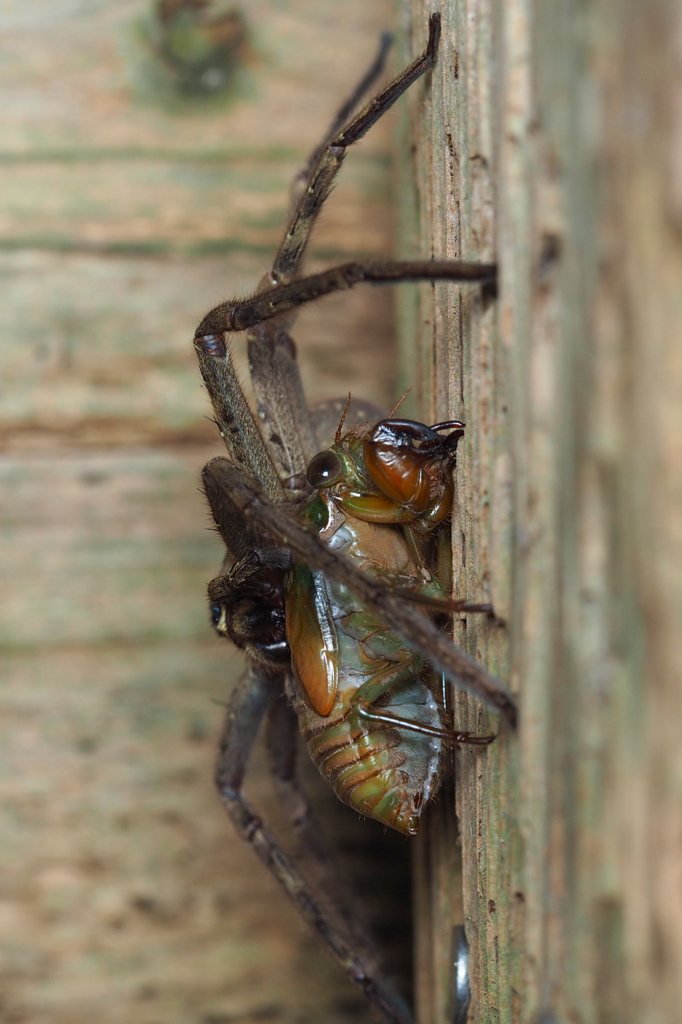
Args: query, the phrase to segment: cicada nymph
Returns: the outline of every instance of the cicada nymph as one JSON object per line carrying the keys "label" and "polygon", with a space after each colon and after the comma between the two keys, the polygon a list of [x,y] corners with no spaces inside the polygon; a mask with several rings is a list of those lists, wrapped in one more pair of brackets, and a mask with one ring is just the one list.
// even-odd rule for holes
{"label": "cicada nymph", "polygon": [[[354,809],[408,835],[417,834],[421,812],[438,787],[445,744],[453,742],[489,743],[494,737],[455,733],[445,714],[439,681],[423,653],[409,646],[387,626],[380,613],[357,598],[349,588],[299,561],[290,570],[285,607],[286,632],[295,678],[294,705],[311,758],[342,801]],[[415,616],[449,608],[449,599],[424,550],[431,535],[449,514],[452,503],[452,474],[457,444],[464,426],[456,420],[431,427],[409,420],[383,420],[371,428],[350,431],[312,459],[306,475],[316,493],[300,514],[332,550],[342,553],[364,575],[414,601]]]}

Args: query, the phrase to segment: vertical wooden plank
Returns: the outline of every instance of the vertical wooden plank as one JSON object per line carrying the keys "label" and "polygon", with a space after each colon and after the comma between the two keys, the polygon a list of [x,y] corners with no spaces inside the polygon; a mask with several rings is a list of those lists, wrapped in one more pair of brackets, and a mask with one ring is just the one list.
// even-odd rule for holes
{"label": "vertical wooden plank", "polygon": [[[472,951],[473,1021],[664,1022],[680,1017],[680,775],[682,564],[679,556],[682,317],[679,58],[680,14],[673,4],[609,0],[544,4],[505,0],[490,5],[454,2],[439,5],[457,47],[459,77],[453,74],[448,33],[425,112],[413,118],[420,239],[452,239],[455,255],[478,256],[475,244],[488,238],[501,267],[499,297],[489,329],[475,302],[421,295],[419,329],[422,407],[443,414],[443,382],[450,382],[447,415],[466,414],[468,443],[458,472],[459,504],[453,525],[460,586],[474,594],[476,572],[507,627],[491,635],[488,626],[468,621],[464,641],[522,695],[521,728],[512,752],[507,736],[483,758],[458,756],[458,814],[464,871],[464,914]],[[446,1020],[437,964],[447,957],[450,893],[435,885],[450,830],[436,817],[429,847],[421,851],[418,919],[424,932],[422,1021]],[[453,178],[441,156],[451,124],[457,124]],[[413,34],[423,30],[427,4],[406,3]],[[469,698],[457,702],[464,722],[476,721]],[[498,208],[486,235],[486,195]]]}
{"label": "vertical wooden plank", "polygon": [[[439,285],[421,288],[411,326],[416,326],[419,414],[428,420],[461,417],[468,425],[457,470],[457,498],[452,522],[454,582],[456,596],[473,601],[492,601],[501,619],[509,620],[510,558],[510,466],[507,435],[507,378],[504,355],[497,341],[497,313],[493,302],[478,289]],[[461,855],[452,792],[447,788],[428,820],[417,859],[418,969],[419,1022],[453,1019],[453,925],[466,923],[475,983],[487,990],[501,1012],[508,1012],[509,992],[510,849],[514,832],[507,824],[508,737],[503,730],[498,742],[484,752],[463,749],[455,753],[457,814],[461,839]],[[414,99],[410,126],[415,152],[414,169],[420,228],[402,243],[423,256],[488,260],[495,258],[493,83],[494,41],[489,3],[439,3],[443,29],[438,64],[419,101]],[[455,640],[505,679],[508,675],[506,630],[491,622],[464,615],[456,625]],[[459,694],[454,697],[459,727],[483,734],[491,731],[491,722],[479,703]],[[409,3],[412,48],[416,51],[422,44],[431,4]]]}

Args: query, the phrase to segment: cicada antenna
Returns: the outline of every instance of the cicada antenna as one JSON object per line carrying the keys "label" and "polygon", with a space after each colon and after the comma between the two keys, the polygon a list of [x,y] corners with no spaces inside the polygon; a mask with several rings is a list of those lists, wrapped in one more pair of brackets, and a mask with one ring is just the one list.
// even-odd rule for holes
{"label": "cicada antenna", "polygon": [[344,423],[352,401],[352,397],[349,391],[348,400],[341,416],[335,435],[335,444],[340,444],[341,440],[341,434]]}
{"label": "cicada antenna", "polygon": [[401,397],[388,415],[387,419],[391,419],[411,392],[413,389],[410,387]]}

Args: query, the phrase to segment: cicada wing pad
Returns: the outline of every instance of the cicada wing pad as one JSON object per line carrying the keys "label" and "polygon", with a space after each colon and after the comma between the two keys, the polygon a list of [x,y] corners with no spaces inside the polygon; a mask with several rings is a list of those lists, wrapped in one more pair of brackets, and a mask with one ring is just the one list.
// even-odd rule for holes
{"label": "cicada wing pad", "polygon": [[323,574],[298,562],[291,570],[285,605],[286,636],[291,652],[292,664],[297,680],[311,707],[321,716],[327,716],[331,712],[336,694],[339,674],[339,655],[338,636]]}
{"label": "cicada wing pad", "polygon": [[266,535],[290,550],[297,560],[348,587],[360,601],[367,603],[379,613],[390,628],[426,657],[434,669],[441,672],[455,684],[472,692],[493,708],[499,710],[514,728],[517,721],[517,710],[513,697],[503,685],[468,654],[453,644],[435,625],[422,615],[416,614],[411,604],[357,570],[342,554],[332,551],[300,523],[291,510],[282,505],[271,503],[247,474],[223,458],[215,458],[204,468],[204,480],[210,479],[212,487],[222,487],[229,493],[234,504],[249,516]]}

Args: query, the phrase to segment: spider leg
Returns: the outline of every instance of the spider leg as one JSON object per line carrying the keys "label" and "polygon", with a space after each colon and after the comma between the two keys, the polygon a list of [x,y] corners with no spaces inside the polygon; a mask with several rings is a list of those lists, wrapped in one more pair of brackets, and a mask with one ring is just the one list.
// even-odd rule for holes
{"label": "spider leg", "polygon": [[467,731],[453,730],[434,728],[394,714],[375,710],[370,703],[367,707],[361,707],[359,712],[362,717],[423,735],[438,737],[454,745],[468,744],[473,745],[488,745],[497,738],[496,734],[483,736]]}
{"label": "spider leg", "polygon": [[433,667],[444,674],[457,685],[469,690],[505,716],[513,728],[517,722],[517,709],[513,697],[503,685],[468,654],[456,646],[426,617],[416,614],[411,605],[372,578],[358,571],[340,553],[332,551],[282,506],[274,505],[243,471],[221,458],[215,458],[203,469],[204,479],[211,478],[211,486],[225,488],[236,506],[249,514],[260,529],[286,547],[303,562],[345,585],[361,600],[375,609],[389,626],[409,643],[424,653]]}
{"label": "spider leg", "polygon": [[247,336],[250,374],[257,400],[260,428],[284,486],[293,498],[311,491],[304,476],[307,465],[317,449],[315,436],[299,372],[294,341],[278,321],[262,322],[255,321]]}
{"label": "spider leg", "polygon": [[[284,316],[301,305],[337,291],[348,289],[361,282],[380,284],[422,280],[446,280],[495,284],[496,265],[459,261],[388,261],[381,263],[348,263],[323,272],[274,286],[253,296],[220,304],[208,313],[197,327],[194,346],[199,350],[225,349],[224,333],[249,329],[249,361],[263,429],[283,480],[300,477],[315,451],[315,436],[305,400],[296,361],[296,347],[282,324]],[[202,364],[202,372],[207,380],[207,374]],[[209,392],[214,396],[208,379]]]}
{"label": "spider leg", "polygon": [[242,837],[249,842],[265,864],[282,885],[307,920],[319,933],[347,975],[385,1015],[393,1024],[413,1024],[412,1017],[402,1000],[356,951],[353,945],[336,925],[323,899],[313,889],[243,796],[242,789],[248,757],[263,718],[282,679],[268,678],[251,667],[242,678],[233,692],[227,711],[216,769],[216,784],[225,809]]}
{"label": "spider leg", "polygon": [[[308,295],[304,292],[287,293],[290,301],[277,302],[278,286],[287,286],[298,273],[314,224],[343,161],[348,147],[363,137],[369,129],[415,81],[434,65],[440,34],[440,15],[435,13],[430,17],[428,42],[424,53],[366,105],[358,114],[336,132],[337,117],[323,144],[313,156],[307,168],[307,187],[301,192],[295,205],[284,237],[269,273],[260,285],[257,295],[237,302],[223,303],[208,313],[197,329],[194,339],[210,334],[241,330],[295,309],[297,305],[342,287],[350,287],[357,280],[347,280],[350,270],[325,290]],[[464,279],[487,279],[492,275],[489,267],[483,273],[465,269],[474,265],[462,264]],[[395,280],[415,279],[415,274],[386,278],[371,278],[371,265],[366,269],[366,276],[356,279]],[[416,273],[416,277],[429,279],[439,276],[459,279],[452,269],[447,273]],[[359,88],[339,113],[339,117],[360,94]],[[361,266],[351,263],[348,268]],[[398,263],[385,265],[399,267]]]}
{"label": "spider leg", "polygon": [[325,893],[328,905],[338,919],[338,925],[356,950],[376,969],[376,958],[372,943],[361,924],[362,916],[356,912],[354,896],[346,884],[331,845],[326,841],[325,832],[298,780],[296,770],[299,729],[297,717],[288,699],[283,694],[271,702],[266,723],[266,741],[272,772],[280,799],[301,845],[302,853],[314,871],[319,888]]}
{"label": "spider leg", "polygon": [[200,337],[194,340],[200,370],[212,403],[216,422],[231,458],[236,464],[252,474],[273,501],[283,501],[284,492],[274,463],[265,444],[238,379],[228,347],[223,337]]}
{"label": "spider leg", "polygon": [[301,305],[337,291],[346,290],[361,282],[378,284],[425,280],[444,280],[495,284],[497,270],[496,265],[455,260],[449,261],[392,261],[365,263],[351,262],[277,286],[247,298],[222,303],[210,311],[199,324],[195,337],[195,344],[203,337],[229,332],[236,332],[279,316]]}

